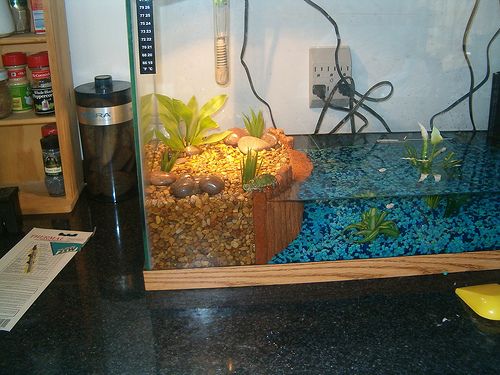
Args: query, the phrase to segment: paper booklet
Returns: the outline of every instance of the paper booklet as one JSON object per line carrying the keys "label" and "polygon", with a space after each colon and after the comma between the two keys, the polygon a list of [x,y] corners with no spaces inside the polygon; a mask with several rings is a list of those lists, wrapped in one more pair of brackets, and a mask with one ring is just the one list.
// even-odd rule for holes
{"label": "paper booklet", "polygon": [[33,228],[28,234],[0,259],[0,330],[10,331],[38,297],[64,267],[83,246],[94,233],[88,232],[64,230]]}

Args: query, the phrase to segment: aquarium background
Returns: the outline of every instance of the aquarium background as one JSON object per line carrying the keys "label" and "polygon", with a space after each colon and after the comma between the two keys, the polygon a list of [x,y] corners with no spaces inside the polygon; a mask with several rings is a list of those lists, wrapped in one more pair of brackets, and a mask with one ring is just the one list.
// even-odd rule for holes
{"label": "aquarium background", "polygon": [[[387,122],[393,131],[418,130],[417,121],[427,125],[431,117],[468,92],[471,80],[462,49],[462,38],[475,1],[467,0],[417,0],[411,1],[389,0],[317,0],[319,4],[338,22],[342,43],[351,47],[353,74],[358,91],[363,92],[379,81],[388,80],[394,85],[394,93],[388,101],[370,104]],[[226,87],[219,87],[214,81],[212,1],[203,0],[156,0],[155,5],[157,72],[156,76],[139,76],[138,85],[141,95],[155,91],[187,101],[194,93],[201,103],[219,93],[229,94],[229,101],[217,118],[223,128],[242,126],[241,113],[250,108],[264,108],[251,93],[247,79],[239,60],[243,38],[244,1],[230,1],[230,84]],[[317,46],[336,46],[336,39],[332,25],[317,11],[301,0],[250,0],[248,42],[245,60],[249,67],[258,93],[269,102],[273,109],[276,125],[285,129],[288,134],[307,134],[313,132],[320,109],[309,109],[308,86],[309,48]],[[500,6],[497,0],[482,0],[479,5],[468,36],[467,49],[477,84],[484,78],[486,71],[486,49],[488,42],[500,25]],[[435,125],[444,130],[471,130],[467,100],[449,112],[436,119]],[[473,104],[474,116],[478,130],[487,128],[491,83],[490,79],[474,96]],[[321,132],[328,132],[345,114],[329,109]],[[491,72],[500,70],[500,44],[498,38],[491,46]],[[385,131],[381,124],[371,115],[363,111],[371,123],[364,131],[379,132]],[[389,90],[380,88],[372,96],[383,96]],[[346,125],[339,132],[351,131]],[[270,127],[269,115],[265,112]]]}

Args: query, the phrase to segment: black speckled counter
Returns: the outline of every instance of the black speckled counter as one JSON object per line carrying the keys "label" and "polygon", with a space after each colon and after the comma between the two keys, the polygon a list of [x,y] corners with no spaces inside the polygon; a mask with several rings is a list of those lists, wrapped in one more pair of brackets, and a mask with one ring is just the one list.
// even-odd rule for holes
{"label": "black speckled counter", "polygon": [[[497,374],[500,367],[500,322],[493,323],[478,317],[464,306],[454,293],[456,287],[500,280],[500,270],[496,271],[376,280],[285,286],[163,292],[144,292],[142,288],[142,226],[137,199],[114,205],[98,204],[82,197],[73,214],[24,217],[25,232],[34,226],[91,230],[95,225],[97,234],[66,267],[38,299],[11,332],[0,332],[0,374],[323,374]],[[20,238],[3,234],[0,241],[1,256]]]}

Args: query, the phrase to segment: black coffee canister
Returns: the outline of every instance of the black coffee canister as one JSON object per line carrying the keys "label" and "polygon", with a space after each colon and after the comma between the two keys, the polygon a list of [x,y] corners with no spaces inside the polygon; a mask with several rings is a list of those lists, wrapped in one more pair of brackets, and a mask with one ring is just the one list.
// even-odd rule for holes
{"label": "black coffee canister", "polygon": [[94,82],[84,84],[75,88],[76,100],[83,153],[83,159],[84,173],[88,191],[94,199],[107,202],[117,202],[133,196],[137,190],[137,182],[132,107],[131,98],[131,86],[129,82],[121,81],[114,81],[110,75],[100,75],[95,77]]}

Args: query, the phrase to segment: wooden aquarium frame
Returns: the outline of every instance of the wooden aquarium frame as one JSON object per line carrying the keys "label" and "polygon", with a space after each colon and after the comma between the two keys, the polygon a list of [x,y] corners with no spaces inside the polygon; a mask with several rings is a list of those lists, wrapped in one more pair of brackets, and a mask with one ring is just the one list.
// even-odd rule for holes
{"label": "wooden aquarium frame", "polygon": [[261,265],[222,267],[144,271],[144,277],[145,289],[149,291],[162,290],[198,289],[274,285],[313,283],[396,277],[454,273],[458,272],[491,270],[500,269],[500,250],[448,254],[422,255],[397,257],[306,263],[297,263],[273,265]]}

